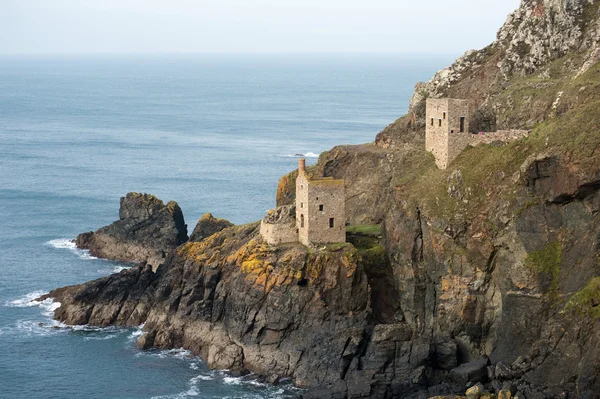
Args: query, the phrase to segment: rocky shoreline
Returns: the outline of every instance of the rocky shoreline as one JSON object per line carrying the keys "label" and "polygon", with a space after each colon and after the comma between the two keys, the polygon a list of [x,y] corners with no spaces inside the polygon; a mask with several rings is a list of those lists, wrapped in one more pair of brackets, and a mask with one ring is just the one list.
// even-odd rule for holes
{"label": "rocky shoreline", "polygon": [[[45,295],[61,303],[54,316],[67,324],[136,326],[145,323],[145,333],[138,342],[140,349],[185,347],[205,359],[210,367],[259,374],[273,383],[288,377],[305,390],[304,398],[429,398],[443,395],[535,399],[566,398],[600,398],[600,129],[600,3],[581,0],[525,0],[499,32],[497,40],[483,50],[469,52],[427,82],[417,85],[408,113],[378,134],[375,143],[338,147],[322,154],[307,173],[346,181],[347,244],[309,248],[299,244],[267,245],[259,236],[259,223],[237,226],[208,214],[201,219],[189,239],[180,206],[173,202],[166,204],[151,195],[131,193],[122,199],[118,222],[78,237],[77,245],[100,257],[140,264],[125,271],[84,284],[57,289]],[[516,141],[466,148],[446,170],[439,170],[424,147],[424,102],[427,97],[469,98],[476,129],[531,129],[531,134]],[[277,193],[277,206],[293,204],[297,171],[281,178]]]}

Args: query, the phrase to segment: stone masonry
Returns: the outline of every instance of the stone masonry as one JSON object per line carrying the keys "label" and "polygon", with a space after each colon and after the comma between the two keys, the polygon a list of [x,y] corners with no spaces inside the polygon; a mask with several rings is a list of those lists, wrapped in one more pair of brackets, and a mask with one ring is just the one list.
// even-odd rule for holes
{"label": "stone masonry", "polygon": [[426,150],[434,154],[437,166],[441,169],[445,169],[462,151],[469,143],[470,139],[469,126],[469,104],[468,100],[444,98],[442,99],[427,99],[426,104]]}
{"label": "stone masonry", "polygon": [[299,159],[299,174],[296,181],[296,223],[299,233],[299,240],[303,245],[345,242],[346,237],[345,218],[345,195],[344,180],[338,180],[331,178],[310,178],[305,172],[305,159]]}
{"label": "stone masonry", "polygon": [[296,213],[295,206],[289,205],[285,206],[282,206],[268,212],[264,219],[261,222],[260,233],[267,243],[275,245],[294,242],[298,242],[298,231],[296,225]]}
{"label": "stone masonry", "polygon": [[434,154],[436,165],[441,169],[446,169],[451,162],[469,145],[474,146],[496,143],[505,143],[528,136],[529,130],[504,130],[475,134],[469,133],[469,100],[444,98],[441,99],[427,99],[426,104],[426,150]]}
{"label": "stone masonry", "polygon": [[312,178],[307,175],[305,169],[305,159],[299,159],[299,172],[296,182],[296,207],[284,206],[270,211],[261,223],[260,233],[267,243],[274,245],[291,242],[299,242],[305,245],[313,245],[345,242],[346,238],[345,217],[345,193],[344,180],[337,180],[329,177],[319,178]]}

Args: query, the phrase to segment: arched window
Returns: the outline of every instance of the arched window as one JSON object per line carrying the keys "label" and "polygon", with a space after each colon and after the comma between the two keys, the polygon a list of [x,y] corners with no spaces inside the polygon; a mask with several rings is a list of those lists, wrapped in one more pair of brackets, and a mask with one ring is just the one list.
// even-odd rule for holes
{"label": "arched window", "polygon": [[299,227],[304,228],[304,216],[305,215],[301,214],[300,222],[301,226]]}

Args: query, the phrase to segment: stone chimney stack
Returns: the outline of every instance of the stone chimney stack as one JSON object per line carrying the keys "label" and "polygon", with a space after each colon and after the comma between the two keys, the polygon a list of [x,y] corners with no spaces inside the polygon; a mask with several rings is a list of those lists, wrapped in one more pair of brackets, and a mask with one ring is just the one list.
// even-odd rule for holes
{"label": "stone chimney stack", "polygon": [[306,163],[304,158],[300,158],[298,161],[298,166],[299,174],[304,174],[305,170]]}

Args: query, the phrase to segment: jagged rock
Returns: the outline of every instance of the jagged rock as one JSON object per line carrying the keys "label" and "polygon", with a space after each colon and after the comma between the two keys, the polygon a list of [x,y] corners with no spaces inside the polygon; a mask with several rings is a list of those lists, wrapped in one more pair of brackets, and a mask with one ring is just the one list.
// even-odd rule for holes
{"label": "jagged rock", "polygon": [[447,340],[436,343],[436,355],[437,367],[444,370],[451,370],[457,367],[457,346],[455,341],[451,340]]}
{"label": "jagged rock", "polygon": [[205,213],[198,222],[191,235],[190,236],[189,241],[199,242],[208,237],[226,228],[233,226],[232,223],[224,219],[215,218],[211,213]]}
{"label": "jagged rock", "polygon": [[[384,228],[376,251],[353,252],[349,244],[336,251],[320,250],[313,253],[293,244],[270,250],[255,240],[257,225],[229,227],[199,242],[188,243],[166,257],[164,266],[153,274],[150,268],[135,267],[107,279],[54,291],[51,295],[62,303],[55,316],[70,324],[137,325],[145,321],[149,335],[140,341],[141,346],[185,347],[209,360],[211,366],[293,378],[298,385],[313,388],[305,396],[319,398],[383,397],[413,399],[465,391],[466,384],[494,377],[493,388],[506,381],[518,387],[514,397],[542,398],[570,396],[599,398],[600,330],[594,284],[600,273],[597,258],[600,229],[600,161],[598,146],[598,41],[600,30],[600,3],[578,0],[528,0],[510,17],[491,47],[468,53],[424,84],[417,85],[409,113],[381,131],[373,144],[337,147],[322,154],[311,172],[347,181],[347,221],[351,224],[379,224]],[[466,148],[450,171],[439,171],[424,149],[423,102],[427,97],[469,98],[479,126],[496,124],[501,129],[537,127],[527,139],[505,147]],[[293,204],[295,173],[280,180],[277,205]],[[470,360],[490,356],[495,366]],[[441,343],[450,338],[456,345]]]}
{"label": "jagged rock", "polygon": [[495,370],[494,374],[495,378],[502,380],[512,379],[514,374],[510,367],[503,364],[502,362],[498,362],[495,366]]}
{"label": "jagged rock", "polygon": [[450,377],[455,381],[460,384],[466,385],[470,383],[474,384],[485,381],[487,377],[487,366],[490,359],[484,358],[469,363],[465,363],[454,369],[450,371]]}
{"label": "jagged rock", "polygon": [[75,242],[78,248],[88,249],[91,255],[112,260],[139,263],[148,263],[155,269],[165,261],[167,254],[178,246],[187,241],[187,229],[182,212],[177,203],[172,201],[166,205],[154,195],[134,193],[129,193],[120,200],[119,220],[94,232],[83,233],[78,236]]}

